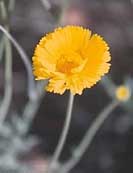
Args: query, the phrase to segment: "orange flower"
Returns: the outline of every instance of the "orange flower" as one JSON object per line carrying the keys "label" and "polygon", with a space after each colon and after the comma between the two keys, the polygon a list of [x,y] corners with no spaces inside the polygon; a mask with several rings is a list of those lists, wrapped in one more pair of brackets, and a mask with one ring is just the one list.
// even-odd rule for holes
{"label": "orange flower", "polygon": [[56,29],[54,32],[47,35],[43,37],[37,46],[34,53],[33,60],[33,72],[36,78],[36,80],[40,80],[49,79],[49,83],[46,89],[51,92],[62,94],[67,90],[70,90],[72,94],[82,94],[83,89],[90,88],[99,81],[104,74],[107,73],[110,67],[109,60],[110,62],[111,56],[110,58],[109,48],[107,44],[103,39],[103,38],[96,34],[91,35],[91,31],[87,29],[83,29],[82,27],[78,26],[68,26]]}

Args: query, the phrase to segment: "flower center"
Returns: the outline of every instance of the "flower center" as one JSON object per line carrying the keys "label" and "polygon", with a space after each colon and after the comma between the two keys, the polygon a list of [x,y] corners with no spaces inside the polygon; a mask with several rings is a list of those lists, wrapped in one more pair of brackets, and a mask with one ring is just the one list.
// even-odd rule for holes
{"label": "flower center", "polygon": [[56,65],[57,71],[64,73],[69,74],[72,72],[72,69],[76,68],[81,65],[82,61],[82,58],[78,53],[72,52],[66,55],[62,55],[58,60]]}

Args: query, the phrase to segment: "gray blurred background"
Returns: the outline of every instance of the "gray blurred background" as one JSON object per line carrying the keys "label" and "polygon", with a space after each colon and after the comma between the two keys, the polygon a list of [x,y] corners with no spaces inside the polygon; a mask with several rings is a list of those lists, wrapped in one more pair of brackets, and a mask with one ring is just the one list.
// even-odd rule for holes
{"label": "gray blurred background", "polygon": [[[70,0],[60,20],[61,25],[72,24],[82,25],[103,36],[110,46],[112,58],[112,64],[110,74],[109,74],[113,82],[117,85],[122,84],[126,77],[133,77],[133,4],[132,0]],[[121,105],[113,112],[104,124],[95,138],[91,146],[85,154],[81,161],[71,172],[74,173],[126,173],[133,173],[133,167],[133,112],[125,110]],[[57,22],[60,16],[62,7],[62,0],[49,0],[51,6],[49,10],[46,9],[39,0],[16,0],[15,9],[10,17],[9,21],[12,34],[26,51],[31,59],[29,60],[31,61],[34,49],[40,38],[48,32],[52,31],[58,25]],[[57,143],[63,125],[68,96],[66,92],[63,96],[47,93],[41,104],[38,112],[34,119],[29,133],[37,135],[42,142],[34,148],[27,154],[26,159],[34,158],[43,158],[51,156]],[[72,120],[68,138],[62,155],[61,160],[67,159],[70,155],[72,149],[77,146],[89,126],[96,116],[111,100],[111,99],[101,84],[97,84],[94,88],[85,90],[82,96],[76,96]],[[13,73],[14,87],[13,102],[11,106],[11,110],[15,107],[19,111],[21,111],[22,106],[27,98],[25,94],[26,90],[26,76],[24,67],[14,48],[13,65]],[[0,78],[3,82],[3,69],[0,65]],[[0,91],[3,92],[3,86],[0,82]]]}

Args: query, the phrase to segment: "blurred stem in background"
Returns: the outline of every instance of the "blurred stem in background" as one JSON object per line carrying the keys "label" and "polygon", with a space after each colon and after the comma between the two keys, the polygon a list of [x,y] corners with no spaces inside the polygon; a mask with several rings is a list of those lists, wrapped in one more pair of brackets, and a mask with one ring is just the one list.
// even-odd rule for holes
{"label": "blurred stem in background", "polygon": [[9,0],[8,9],[10,14],[11,13],[12,13],[14,9],[15,5],[15,0]]}
{"label": "blurred stem in background", "polygon": [[48,169],[48,173],[53,173],[58,168],[59,160],[58,162],[61,153],[63,149],[64,143],[65,145],[66,137],[67,137],[70,125],[71,118],[72,116],[72,112],[74,100],[74,95],[70,93],[69,97],[67,110],[66,115],[66,117],[63,130],[57,146],[51,162]]}
{"label": "blurred stem in background", "polygon": [[4,51],[4,37],[2,35],[0,43],[0,62],[1,62]]}
{"label": "blurred stem in background", "polygon": [[[0,107],[0,127],[3,123],[3,122],[5,119],[8,112],[12,97],[12,51],[10,42],[7,37],[3,36],[5,37],[2,37],[1,44],[1,56],[2,56],[4,49],[5,51],[5,87],[3,99],[1,102]],[[0,1],[0,5],[1,17],[3,21],[3,23],[6,23],[5,25],[5,27],[8,31],[9,29],[8,25],[6,22],[8,17],[7,11],[5,6],[4,1]]]}
{"label": "blurred stem in background", "polygon": [[[8,22],[9,14],[7,13],[12,13],[15,6],[15,0],[9,0],[9,3],[7,9],[6,7],[4,2],[6,2],[1,0],[0,3],[0,15],[2,22],[1,20],[0,25],[2,23],[7,26],[4,27],[9,31],[9,26]],[[0,62],[1,60],[3,55],[4,49],[4,37],[6,36],[2,36],[0,42]]]}
{"label": "blurred stem in background", "polygon": [[36,88],[37,94],[37,95],[36,99],[30,100],[29,99],[28,103],[26,103],[22,116],[23,122],[23,126],[20,127],[21,131],[20,129],[20,134],[23,135],[27,134],[27,133],[29,129],[33,119],[36,114],[41,103],[41,101],[44,97],[46,93],[44,89],[43,89],[45,85],[46,87],[47,81],[44,81],[46,82],[38,83]]}
{"label": "blurred stem in background", "polygon": [[[8,44],[10,43],[10,40],[14,46],[17,50],[26,68],[28,76],[28,90],[29,100],[24,109],[24,111],[22,117],[22,118],[24,122],[24,129],[22,125],[22,127],[20,127],[21,131],[20,133],[24,135],[28,130],[32,120],[36,113],[40,104],[41,100],[45,94],[43,88],[46,83],[45,81],[45,84],[39,83],[36,86],[35,84],[32,73],[32,69],[31,64],[29,60],[29,58],[25,52],[15,39],[12,36],[4,27],[0,25],[0,29],[5,35],[6,40],[8,40]],[[6,89],[6,96],[1,105],[0,110],[0,118],[2,123],[4,119],[4,118],[7,113],[8,107],[9,107],[8,105],[11,101],[10,94]],[[8,85],[4,85],[7,87],[10,87],[10,91],[12,87],[12,84],[9,79],[10,79],[9,76],[12,75],[11,63],[10,65],[8,61],[7,67],[6,65],[5,70],[6,71],[7,71],[8,78],[7,79]],[[3,47],[7,49],[7,58],[11,60],[12,57],[9,50],[9,46],[7,44],[5,47],[2,43],[1,46],[1,51]],[[4,3],[2,0],[1,4],[2,2],[1,8],[2,6],[3,15],[4,17],[8,15],[6,15],[5,7],[3,10]],[[11,11],[14,5],[14,0],[13,0],[12,4],[11,2],[9,3],[10,7],[10,11]],[[10,68],[10,72],[9,70]]]}
{"label": "blurred stem in background", "polygon": [[12,43],[14,45],[18,52],[22,60],[23,61],[27,71],[28,79],[28,95],[30,99],[35,99],[36,97],[36,88],[32,73],[32,69],[31,64],[27,55],[20,45],[18,43],[11,35],[8,31],[7,32],[5,28],[0,25],[0,29]]}
{"label": "blurred stem in background", "polygon": [[[5,88],[5,95],[2,101],[0,108],[0,113],[1,125],[4,120],[7,113],[8,113],[8,109],[11,101],[12,89],[12,63],[11,58],[12,60],[11,48],[11,46],[9,50],[10,40],[14,46],[17,50],[26,68],[28,76],[28,92],[29,100],[26,105],[23,112],[22,119],[25,122],[22,124],[25,124],[25,131],[23,128],[19,128],[22,130],[21,133],[22,134],[26,133],[30,125],[33,118],[37,111],[40,104],[41,100],[45,94],[43,88],[46,84],[48,82],[42,83],[38,83],[36,86],[35,84],[32,73],[32,69],[31,64],[29,60],[29,58],[25,52],[15,39],[6,29],[9,29],[6,27],[4,28],[1,24],[0,26],[0,30],[6,35],[2,37],[2,38],[0,46],[0,51],[1,49],[0,55],[2,56],[4,50],[5,48],[6,54],[6,59],[8,60],[5,67],[5,81],[6,79]],[[4,21],[8,21],[7,19],[8,17],[4,1],[0,1],[1,13],[2,18],[4,24]],[[10,0],[9,4],[8,9],[11,12],[13,9],[15,0]],[[5,42],[7,44],[2,44]]]}
{"label": "blurred stem in background", "polygon": [[67,173],[78,163],[85,152],[92,142],[96,134],[100,128],[103,124],[104,122],[110,114],[120,103],[118,100],[114,100],[104,109],[103,110],[98,116],[89,128],[86,133],[84,137],[77,148],[73,151],[72,156],[68,161],[65,162],[67,163],[62,164],[60,168],[59,169],[59,173]]}
{"label": "blurred stem in background", "polygon": [[45,9],[48,11],[51,9],[51,5],[49,1],[50,0],[40,0]]}
{"label": "blurred stem in background", "polygon": [[61,8],[57,8],[57,5],[56,7],[58,10],[58,14],[56,14],[57,12],[57,10],[55,11],[55,8],[54,10],[55,12],[53,13],[53,11],[52,7],[53,9],[53,4],[50,3],[49,0],[40,0],[40,1],[44,8],[46,10],[50,13],[52,18],[54,19],[55,23],[55,25],[56,27],[62,25],[62,17],[65,11],[69,5],[70,0],[62,0],[60,3]]}
{"label": "blurred stem in background", "polygon": [[[10,133],[8,141],[10,143],[9,148],[8,146],[0,159],[0,166],[5,157],[7,159],[5,160],[10,160],[8,168],[10,172],[10,162],[11,162],[17,165],[18,163],[17,157],[20,152],[24,146],[31,145],[30,139],[29,141],[29,145],[26,139],[26,142],[23,137],[25,137],[30,127],[32,121],[40,105],[40,103],[45,94],[44,89],[43,91],[44,83],[38,83],[36,86],[35,84],[32,73],[32,69],[31,64],[29,60],[29,58],[22,48],[9,32],[8,25],[8,19],[9,15],[8,12],[12,12],[12,11],[14,7],[14,0],[9,0],[9,3],[7,0],[5,6],[5,1],[0,1],[0,13],[2,21],[0,24],[0,30],[5,35],[2,35],[2,37],[0,41],[0,51],[1,59],[2,59],[4,51],[5,51],[5,67],[4,71],[5,77],[5,87],[4,96],[1,101],[0,106],[0,119],[1,135],[5,136],[5,130],[3,129],[9,129]],[[9,109],[12,99],[12,85],[13,87],[12,80],[12,52],[10,40],[14,46],[17,50],[26,68],[28,76],[28,93],[29,99],[24,108],[23,114],[21,119],[20,116],[15,116],[14,114],[11,119],[12,123],[9,124],[4,122],[5,119]],[[35,143],[34,139],[32,143],[32,145]],[[14,129],[16,129],[15,133]],[[2,164],[3,166],[4,168],[4,164]]]}
{"label": "blurred stem in background", "polygon": [[9,109],[12,97],[12,54],[11,45],[8,39],[6,38],[4,38],[5,46],[5,87],[4,96],[0,106],[0,125],[2,125],[5,119]]}

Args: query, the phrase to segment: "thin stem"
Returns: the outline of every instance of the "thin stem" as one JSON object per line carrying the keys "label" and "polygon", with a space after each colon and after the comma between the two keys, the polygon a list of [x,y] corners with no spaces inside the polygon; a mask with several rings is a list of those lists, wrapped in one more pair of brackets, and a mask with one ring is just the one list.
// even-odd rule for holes
{"label": "thin stem", "polygon": [[7,13],[5,5],[3,1],[0,2],[1,15],[3,20],[6,20],[7,18]]}
{"label": "thin stem", "polygon": [[12,55],[11,46],[9,41],[6,37],[4,41],[5,43],[5,59],[6,57],[5,62],[5,88],[4,97],[0,106],[0,125],[2,124],[5,119],[6,116],[11,102],[12,94]]}
{"label": "thin stem", "polygon": [[52,160],[48,170],[48,172],[54,172],[52,171],[56,170],[57,164],[58,164],[58,160],[62,151],[63,147],[65,143],[69,128],[72,115],[72,112],[74,100],[74,95],[73,95],[70,93],[68,104],[68,108],[67,109],[65,122],[63,130],[57,146]]}
{"label": "thin stem", "polygon": [[31,62],[30,64],[29,59],[28,57],[22,48],[18,43],[11,35],[5,28],[4,30],[4,27],[0,25],[0,29],[7,37],[12,43],[14,45],[18,52],[25,65],[27,71],[28,77],[28,94],[30,98],[31,99],[32,99],[36,98],[35,83],[33,78],[32,71]]}
{"label": "thin stem", "polygon": [[62,168],[58,171],[61,173],[67,173],[78,163],[85,152],[92,142],[97,132],[100,128],[111,112],[118,106],[120,102],[119,102],[116,100],[115,100],[111,102],[99,115],[92,124],[91,126],[86,133],[84,137],[79,145],[75,150],[72,155],[72,158],[66,162],[66,163],[62,165]]}
{"label": "thin stem", "polygon": [[15,0],[9,0],[9,3],[8,8],[9,12],[13,12],[15,5]]}
{"label": "thin stem", "polygon": [[61,14],[60,14],[58,22],[58,25],[62,25],[62,19],[63,15],[66,11],[69,5],[70,1],[71,0],[62,0],[61,4],[62,4]]}
{"label": "thin stem", "polygon": [[4,38],[3,35],[0,41],[0,62],[2,60],[4,49]]}
{"label": "thin stem", "polygon": [[19,132],[21,136],[22,135],[23,135],[27,133],[29,129],[33,119],[34,118],[37,111],[40,105],[42,98],[44,98],[44,97],[46,93],[44,89],[43,91],[44,85],[45,87],[47,83],[46,81],[42,83],[38,83],[37,86],[37,99],[30,101],[32,100],[29,100],[24,109],[22,116],[22,118],[24,126],[21,126],[21,131]]}
{"label": "thin stem", "polygon": [[[0,14],[3,21],[5,21],[7,17],[7,13],[5,5],[3,1],[0,1]],[[0,42],[0,59],[1,61],[2,57],[4,51],[4,47],[5,43],[4,36],[2,36]]]}
{"label": "thin stem", "polygon": [[[116,87],[116,85],[114,84],[109,76],[105,76],[101,81],[102,86],[104,87],[108,95],[112,98],[114,98],[114,94],[113,96],[112,93],[115,93]],[[108,89],[109,88],[111,89]]]}
{"label": "thin stem", "polygon": [[50,10],[51,9],[51,5],[49,1],[50,0],[40,0],[42,4],[44,7],[45,8],[47,9],[45,10]]}
{"label": "thin stem", "polygon": [[[5,119],[8,112],[9,107],[11,102],[12,96],[12,52],[11,45],[8,39],[9,38],[3,37],[2,37],[4,45],[3,46],[3,50],[5,47],[5,85],[4,96],[0,106],[0,127],[3,123],[3,122]],[[5,5],[3,1],[1,2],[0,3],[0,7],[3,20],[6,20],[7,16],[7,13]],[[5,27],[8,29],[7,24]]]}

